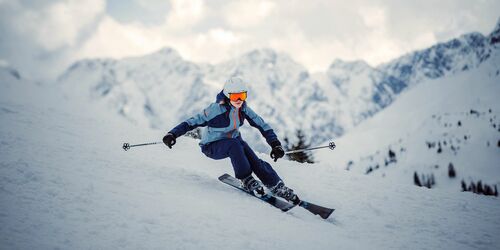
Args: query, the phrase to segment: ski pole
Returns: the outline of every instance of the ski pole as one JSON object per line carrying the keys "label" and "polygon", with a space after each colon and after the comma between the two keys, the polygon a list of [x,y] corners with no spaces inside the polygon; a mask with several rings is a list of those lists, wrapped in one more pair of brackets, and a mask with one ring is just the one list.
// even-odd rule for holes
{"label": "ski pole", "polygon": [[148,145],[163,144],[163,142],[150,142],[152,143],[147,143],[131,145],[128,143],[124,143],[122,147],[125,151],[129,150],[132,147],[144,146]]}
{"label": "ski pole", "polygon": [[285,152],[285,154],[290,154],[302,152],[307,151],[319,149],[324,148],[330,148],[332,150],[336,147],[335,143],[332,141],[330,141],[328,146],[324,146],[308,148],[304,149],[293,150]]}

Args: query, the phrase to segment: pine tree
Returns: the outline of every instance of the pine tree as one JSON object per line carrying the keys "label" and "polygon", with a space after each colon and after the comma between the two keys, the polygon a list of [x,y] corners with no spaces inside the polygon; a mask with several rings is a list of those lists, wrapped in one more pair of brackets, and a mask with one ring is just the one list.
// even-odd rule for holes
{"label": "pine tree", "polygon": [[[293,144],[290,142],[288,138],[284,139],[285,143],[285,147],[287,151],[294,150],[309,148],[310,146],[311,145],[306,142],[306,137],[302,130],[300,129],[296,130],[297,143]],[[299,162],[303,163],[305,162],[310,163],[314,163],[313,158],[310,152],[306,151],[302,151],[304,152],[300,152],[291,154],[287,154],[288,159]]]}
{"label": "pine tree", "polygon": [[484,193],[483,184],[482,186],[482,182],[480,179],[477,184],[477,192],[478,194],[482,194]]}
{"label": "pine tree", "polygon": [[456,176],[456,172],[452,163],[450,161],[448,168],[448,176],[451,178],[455,178]]}
{"label": "pine tree", "polygon": [[435,174],[431,173],[429,179],[429,188],[430,188],[436,184],[434,175]]}
{"label": "pine tree", "polygon": [[462,192],[467,191],[467,187],[466,184],[462,178],[461,184],[462,190]]}
{"label": "pine tree", "polygon": [[418,176],[417,172],[415,170],[414,175],[414,184],[418,186],[422,186],[422,185]]}
{"label": "pine tree", "polygon": [[484,188],[483,193],[486,195],[491,195],[495,194],[493,192],[493,190],[489,185],[485,184],[484,183]]}
{"label": "pine tree", "polygon": [[395,152],[390,149],[389,148],[388,155],[391,163],[392,162],[396,162],[397,160],[396,161],[396,156]]}

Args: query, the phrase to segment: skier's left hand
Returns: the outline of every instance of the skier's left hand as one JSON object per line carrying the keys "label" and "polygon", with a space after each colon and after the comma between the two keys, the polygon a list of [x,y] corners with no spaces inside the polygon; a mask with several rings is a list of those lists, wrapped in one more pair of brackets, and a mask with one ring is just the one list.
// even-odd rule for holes
{"label": "skier's left hand", "polygon": [[273,147],[271,152],[270,155],[274,160],[274,162],[276,162],[278,158],[282,158],[283,157],[285,153],[281,145],[278,145]]}

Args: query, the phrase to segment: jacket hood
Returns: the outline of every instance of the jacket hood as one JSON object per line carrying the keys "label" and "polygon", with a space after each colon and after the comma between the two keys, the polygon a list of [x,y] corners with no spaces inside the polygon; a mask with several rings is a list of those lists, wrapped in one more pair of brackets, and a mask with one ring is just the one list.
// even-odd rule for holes
{"label": "jacket hood", "polygon": [[229,102],[229,98],[227,98],[223,92],[223,90],[222,90],[217,94],[216,99],[216,101],[214,102],[219,103],[223,102],[226,103],[231,103]]}

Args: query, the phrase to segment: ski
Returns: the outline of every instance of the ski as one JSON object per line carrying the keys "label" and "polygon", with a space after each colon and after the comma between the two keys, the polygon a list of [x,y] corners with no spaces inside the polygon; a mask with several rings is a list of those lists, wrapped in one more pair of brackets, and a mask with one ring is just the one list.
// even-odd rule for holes
{"label": "ski", "polygon": [[[247,191],[241,187],[241,182],[237,179],[227,173],[217,178],[222,182],[231,186],[246,193],[267,203],[285,212],[295,207],[296,205],[285,201],[278,198],[270,194],[259,195]],[[319,215],[321,218],[326,219],[332,214],[335,209],[328,208],[311,203],[307,201],[301,200],[298,205],[303,208],[315,215]]]}
{"label": "ski", "polygon": [[240,180],[239,180],[228,174],[224,174],[218,178],[220,181],[231,186],[244,192],[269,204],[285,212],[296,206],[285,201],[279,199],[267,193],[263,195],[254,194],[253,192],[249,192],[242,188]]}

